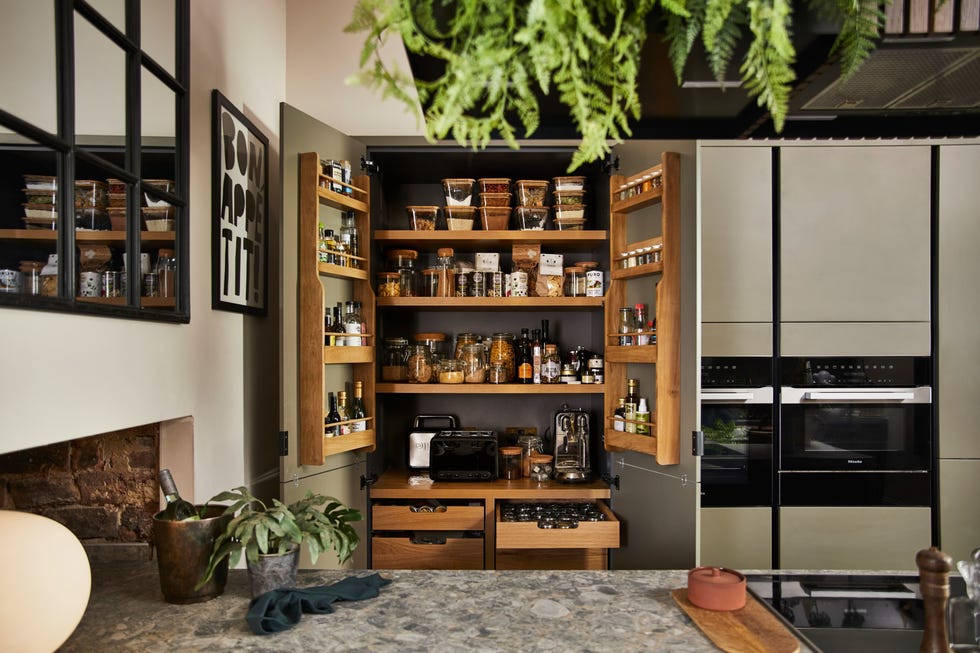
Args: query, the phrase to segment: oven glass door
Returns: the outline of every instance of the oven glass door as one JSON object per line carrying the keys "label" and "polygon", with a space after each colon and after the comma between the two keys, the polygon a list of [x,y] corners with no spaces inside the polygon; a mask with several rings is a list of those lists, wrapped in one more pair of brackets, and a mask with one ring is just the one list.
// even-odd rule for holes
{"label": "oven glass door", "polygon": [[701,505],[707,507],[758,506],[771,506],[772,488],[772,454],[773,420],[772,387],[742,389],[702,390],[701,427],[704,434],[704,453],[701,459]]}
{"label": "oven glass door", "polygon": [[782,388],[780,469],[790,471],[918,471],[930,469],[931,396],[928,388],[853,390],[826,390]]}

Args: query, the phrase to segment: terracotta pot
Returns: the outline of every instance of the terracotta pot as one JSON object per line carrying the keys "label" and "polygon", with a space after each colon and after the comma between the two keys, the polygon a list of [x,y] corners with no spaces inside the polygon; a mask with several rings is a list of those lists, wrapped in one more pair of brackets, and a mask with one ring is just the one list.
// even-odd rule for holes
{"label": "terracotta pot", "polygon": [[291,588],[295,587],[299,556],[299,547],[295,546],[284,554],[260,554],[257,562],[247,561],[252,598],[254,598],[273,590]]}
{"label": "terracotta pot", "polygon": [[699,567],[688,571],[688,599],[695,606],[710,610],[723,611],[730,611],[744,608],[746,601],[746,580],[744,575],[734,570],[716,567]]}

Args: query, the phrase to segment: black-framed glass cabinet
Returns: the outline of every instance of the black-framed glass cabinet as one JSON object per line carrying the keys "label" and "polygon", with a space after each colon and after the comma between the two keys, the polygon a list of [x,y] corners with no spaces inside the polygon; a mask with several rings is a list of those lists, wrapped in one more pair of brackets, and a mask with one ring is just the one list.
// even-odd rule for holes
{"label": "black-framed glass cabinet", "polygon": [[0,22],[0,308],[23,308],[183,323],[189,322],[188,238],[189,92],[189,0],[0,0],[4,20]]}

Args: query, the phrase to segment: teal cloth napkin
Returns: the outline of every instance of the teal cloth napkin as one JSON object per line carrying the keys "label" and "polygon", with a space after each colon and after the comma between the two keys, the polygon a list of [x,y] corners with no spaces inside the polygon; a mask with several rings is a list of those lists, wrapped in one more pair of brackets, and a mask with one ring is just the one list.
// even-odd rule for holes
{"label": "teal cloth napkin", "polygon": [[376,573],[366,577],[349,577],[330,585],[299,589],[279,589],[268,592],[252,599],[246,619],[253,633],[260,635],[266,635],[289,629],[298,623],[303,613],[320,614],[333,612],[332,603],[341,600],[353,601],[373,598],[379,595],[381,587],[390,583],[390,579],[385,579]]}

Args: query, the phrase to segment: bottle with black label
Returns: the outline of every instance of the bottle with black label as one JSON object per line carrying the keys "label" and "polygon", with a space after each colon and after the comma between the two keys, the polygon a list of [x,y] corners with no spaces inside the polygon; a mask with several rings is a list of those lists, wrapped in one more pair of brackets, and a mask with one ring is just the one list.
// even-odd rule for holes
{"label": "bottle with black label", "polygon": [[328,392],[328,399],[329,409],[325,421],[327,425],[325,432],[325,437],[335,437],[340,435],[340,428],[337,423],[341,421],[341,417],[338,408],[336,396],[333,392]]}

